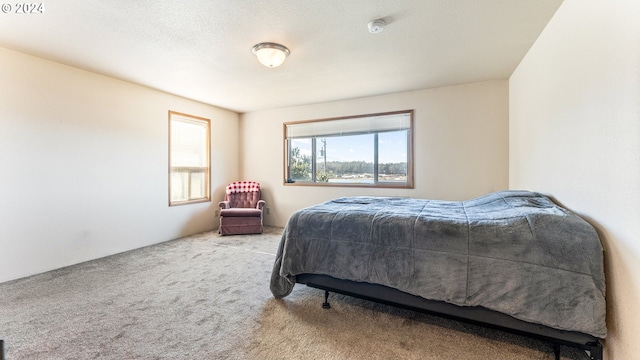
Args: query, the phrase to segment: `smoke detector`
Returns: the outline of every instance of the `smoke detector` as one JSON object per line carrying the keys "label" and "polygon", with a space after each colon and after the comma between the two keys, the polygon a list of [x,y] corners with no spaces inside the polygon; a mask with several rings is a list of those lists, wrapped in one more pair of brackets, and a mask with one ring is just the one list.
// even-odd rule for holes
{"label": "smoke detector", "polygon": [[378,33],[383,31],[384,27],[386,24],[383,19],[378,19],[372,21],[368,23],[368,28],[369,32],[373,34]]}

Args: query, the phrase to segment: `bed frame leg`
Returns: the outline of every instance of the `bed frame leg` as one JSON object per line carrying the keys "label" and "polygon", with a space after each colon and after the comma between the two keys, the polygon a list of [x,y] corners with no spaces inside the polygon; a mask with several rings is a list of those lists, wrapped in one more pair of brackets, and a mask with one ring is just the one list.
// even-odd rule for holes
{"label": "bed frame leg", "polygon": [[596,342],[587,344],[589,347],[589,353],[590,359],[595,360],[603,360],[603,348],[601,343],[599,342]]}
{"label": "bed frame leg", "polygon": [[324,299],[324,303],[323,301],[322,308],[325,309],[330,309],[331,306],[330,305],[328,301],[329,293],[329,291],[325,290]]}
{"label": "bed frame leg", "polygon": [[555,360],[560,360],[560,345],[558,344],[553,344],[553,349],[555,357]]}

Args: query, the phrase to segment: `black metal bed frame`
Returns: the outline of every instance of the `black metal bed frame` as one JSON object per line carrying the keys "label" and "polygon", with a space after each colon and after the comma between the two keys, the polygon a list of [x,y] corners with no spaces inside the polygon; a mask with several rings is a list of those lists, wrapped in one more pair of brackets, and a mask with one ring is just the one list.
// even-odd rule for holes
{"label": "black metal bed frame", "polygon": [[560,345],[583,349],[590,360],[603,360],[603,348],[598,337],[578,332],[560,330],[538,324],[531,323],[516,319],[508,315],[481,307],[464,307],[440,301],[429,300],[381,285],[343,280],[324,275],[310,274],[301,274],[296,276],[296,282],[325,291],[325,299],[322,307],[326,309],[331,308],[328,300],[329,292],[337,293],[385,304],[431,314],[452,319],[505,331],[550,342],[553,346],[556,360],[560,360]]}

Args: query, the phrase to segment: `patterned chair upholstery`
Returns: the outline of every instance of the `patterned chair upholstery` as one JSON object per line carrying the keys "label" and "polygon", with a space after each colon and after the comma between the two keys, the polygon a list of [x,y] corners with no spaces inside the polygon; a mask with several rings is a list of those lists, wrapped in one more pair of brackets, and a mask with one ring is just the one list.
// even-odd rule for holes
{"label": "patterned chair upholstery", "polygon": [[263,208],[266,202],[261,199],[260,184],[252,181],[240,181],[229,184],[226,188],[224,201],[219,202],[220,210],[220,220],[219,233],[222,235],[245,234],[255,234],[263,232]]}

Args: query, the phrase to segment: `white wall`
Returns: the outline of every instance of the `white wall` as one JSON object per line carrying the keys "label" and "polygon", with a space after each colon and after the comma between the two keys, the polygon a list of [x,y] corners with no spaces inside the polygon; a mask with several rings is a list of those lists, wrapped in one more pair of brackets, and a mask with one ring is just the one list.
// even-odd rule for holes
{"label": "white wall", "polygon": [[609,2],[594,0],[565,0],[555,15],[510,79],[510,187],[536,190],[551,195],[561,203],[585,217],[598,229],[605,249],[605,268],[607,284],[608,332],[605,349],[608,359],[631,359],[640,357],[640,241],[640,2],[633,0],[620,0]]}
{"label": "white wall", "polygon": [[[125,82],[0,48],[0,282],[215,228],[218,222],[213,213],[227,183],[238,177],[239,115],[235,113]],[[212,119],[212,176],[213,202],[168,208],[168,109]]]}
{"label": "white wall", "polygon": [[[284,226],[291,213],[303,207],[341,196],[357,195],[408,196],[422,198],[458,200],[468,199],[508,187],[508,80],[498,80],[471,84],[296,107],[246,113],[241,116],[241,128],[243,151],[241,172],[244,178],[260,182],[271,214],[265,216],[265,224]],[[415,189],[381,189],[284,185],[283,132],[283,122],[375,113],[414,109],[414,153]]]}

